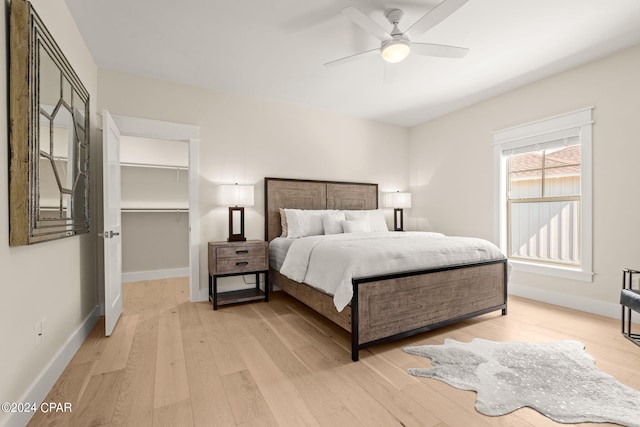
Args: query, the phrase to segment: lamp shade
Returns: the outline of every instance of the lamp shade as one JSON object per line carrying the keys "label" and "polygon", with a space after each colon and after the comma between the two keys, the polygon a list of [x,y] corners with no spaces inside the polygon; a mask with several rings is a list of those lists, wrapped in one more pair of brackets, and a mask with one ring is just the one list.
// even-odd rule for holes
{"label": "lamp shade", "polygon": [[401,192],[397,192],[387,193],[384,194],[385,207],[392,208],[411,208],[411,193],[407,192]]}
{"label": "lamp shade", "polygon": [[254,206],[254,186],[250,185],[226,184],[222,184],[220,187],[220,204],[227,206]]}

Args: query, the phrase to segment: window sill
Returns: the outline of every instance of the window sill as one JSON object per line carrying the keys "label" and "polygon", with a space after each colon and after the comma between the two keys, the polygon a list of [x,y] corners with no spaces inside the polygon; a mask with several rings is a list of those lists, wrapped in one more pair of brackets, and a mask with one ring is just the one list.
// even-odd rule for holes
{"label": "window sill", "polygon": [[571,268],[559,266],[545,265],[523,262],[524,261],[509,260],[509,262],[512,267],[513,271],[518,271],[555,277],[592,283],[593,279],[593,273],[584,271],[577,268]]}

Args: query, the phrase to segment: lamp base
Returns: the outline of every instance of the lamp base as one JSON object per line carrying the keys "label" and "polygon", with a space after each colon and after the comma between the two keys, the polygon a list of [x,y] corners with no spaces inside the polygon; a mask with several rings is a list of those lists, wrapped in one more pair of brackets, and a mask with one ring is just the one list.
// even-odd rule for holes
{"label": "lamp base", "polygon": [[395,208],[394,211],[394,231],[404,231],[403,228],[403,209],[401,208]]}
{"label": "lamp base", "polygon": [[246,241],[244,233],[244,207],[234,206],[236,207],[229,207],[229,236],[227,240],[229,242],[241,242]]}

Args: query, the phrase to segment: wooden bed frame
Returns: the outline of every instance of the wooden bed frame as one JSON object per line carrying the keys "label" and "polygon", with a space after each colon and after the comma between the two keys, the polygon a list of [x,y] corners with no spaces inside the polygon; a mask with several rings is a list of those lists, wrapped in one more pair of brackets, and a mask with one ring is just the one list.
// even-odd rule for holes
{"label": "wooden bed frame", "polygon": [[[340,312],[336,310],[332,296],[303,283],[293,281],[272,268],[269,272],[270,282],[351,333],[352,339],[352,361],[359,361],[359,350],[373,345],[406,337],[501,309],[504,316],[507,311],[507,263],[505,259],[494,261],[450,266],[426,270],[414,271],[353,279],[354,296],[350,305]],[[282,234],[279,208],[361,210],[378,208],[378,185],[373,184],[274,178],[265,178],[265,204],[266,240],[270,241]]]}

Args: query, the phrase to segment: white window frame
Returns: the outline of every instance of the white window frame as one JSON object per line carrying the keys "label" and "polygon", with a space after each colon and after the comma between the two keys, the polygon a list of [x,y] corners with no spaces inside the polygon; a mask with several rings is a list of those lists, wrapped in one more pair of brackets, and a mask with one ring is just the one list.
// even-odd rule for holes
{"label": "white window frame", "polygon": [[581,146],[581,226],[581,266],[576,268],[564,266],[529,262],[518,260],[509,260],[514,270],[588,282],[593,282],[592,220],[593,216],[592,189],[592,107],[493,132],[494,168],[494,206],[496,214],[494,220],[495,238],[502,250],[507,253],[507,156],[510,151],[526,147],[534,148],[547,142],[565,138],[579,137]]}

